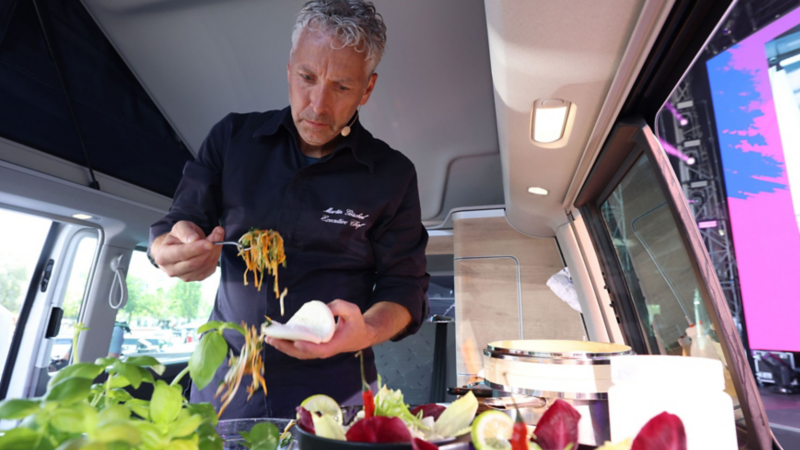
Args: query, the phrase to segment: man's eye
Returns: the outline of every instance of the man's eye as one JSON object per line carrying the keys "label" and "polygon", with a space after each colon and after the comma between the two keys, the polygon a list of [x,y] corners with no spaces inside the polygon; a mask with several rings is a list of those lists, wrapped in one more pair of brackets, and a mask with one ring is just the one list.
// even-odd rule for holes
{"label": "man's eye", "polygon": [[337,88],[341,91],[348,91],[349,89],[349,88],[345,86],[341,86],[341,85]]}
{"label": "man's eye", "polygon": [[311,76],[304,74],[300,74],[301,78],[302,78],[306,81],[310,81],[312,80]]}

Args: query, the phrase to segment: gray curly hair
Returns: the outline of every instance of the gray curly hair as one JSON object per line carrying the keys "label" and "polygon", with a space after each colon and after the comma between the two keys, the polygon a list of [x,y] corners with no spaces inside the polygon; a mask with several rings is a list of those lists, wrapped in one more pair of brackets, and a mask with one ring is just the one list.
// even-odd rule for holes
{"label": "gray curly hair", "polygon": [[338,47],[331,44],[333,48],[343,48],[351,46],[357,51],[366,53],[365,59],[370,62],[370,71],[374,71],[384,53],[386,42],[386,27],[380,14],[376,10],[372,2],[361,0],[313,0],[306,3],[299,14],[292,33],[292,46],[291,55],[304,28],[317,29],[336,38],[342,45]]}

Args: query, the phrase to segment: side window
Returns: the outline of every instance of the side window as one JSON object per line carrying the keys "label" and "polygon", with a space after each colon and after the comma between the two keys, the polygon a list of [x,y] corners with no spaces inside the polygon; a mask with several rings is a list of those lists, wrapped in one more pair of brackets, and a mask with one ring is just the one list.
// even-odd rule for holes
{"label": "side window", "polygon": [[[65,290],[59,293],[61,306],[63,313],[59,334],[53,340],[50,355],[50,361],[49,371],[53,373],[69,364],[75,324],[78,322],[82,304],[86,294],[90,273],[92,269],[95,255],[97,250],[97,240],[96,233],[92,230],[84,230],[77,233],[70,244],[66,256],[70,264]],[[55,304],[60,304],[57,300]]]}
{"label": "side window", "polygon": [[0,377],[2,375],[18,318],[25,300],[32,277],[46,238],[53,221],[38,217],[0,209],[0,244],[3,248],[0,252]]}
{"label": "side window", "polygon": [[135,250],[132,255],[127,274],[128,302],[117,314],[117,321],[109,353],[125,355],[146,354],[156,357],[163,362],[187,360],[197,344],[196,329],[208,320],[215,300],[220,278],[219,268],[212,276],[201,282],[184,282],[176,278],[171,278],[151,265],[144,251]]}

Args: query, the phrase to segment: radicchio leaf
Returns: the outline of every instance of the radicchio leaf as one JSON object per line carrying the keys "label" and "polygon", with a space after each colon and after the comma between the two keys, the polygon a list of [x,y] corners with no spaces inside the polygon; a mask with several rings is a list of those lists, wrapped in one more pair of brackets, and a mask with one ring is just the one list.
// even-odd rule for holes
{"label": "radicchio leaf", "polygon": [[300,429],[308,433],[315,435],[315,431],[312,417],[309,411],[302,407],[297,407],[296,409],[298,416],[297,424]]}
{"label": "radicchio leaf", "polygon": [[407,427],[403,421],[396,417],[392,417],[374,416],[374,417],[363,419],[355,423],[346,434],[347,442],[386,443],[390,443],[411,442],[412,439]]}
{"label": "radicchio leaf", "polygon": [[540,419],[534,432],[535,436],[533,440],[544,450],[562,450],[571,444],[571,448],[578,449],[578,425],[581,415],[568,403],[558,398],[548,409]]}
{"label": "radicchio leaf", "polygon": [[446,409],[446,407],[433,403],[424,405],[415,407],[410,411],[412,415],[417,416],[420,411],[424,412],[423,413],[423,418],[430,417],[437,421],[439,417]]}
{"label": "radicchio leaf", "polygon": [[433,444],[418,438],[414,438],[412,441],[412,450],[438,450],[437,446]]}
{"label": "radicchio leaf", "polygon": [[687,442],[684,425],[678,416],[663,412],[653,418],[642,428],[633,442],[631,450],[687,450]]}

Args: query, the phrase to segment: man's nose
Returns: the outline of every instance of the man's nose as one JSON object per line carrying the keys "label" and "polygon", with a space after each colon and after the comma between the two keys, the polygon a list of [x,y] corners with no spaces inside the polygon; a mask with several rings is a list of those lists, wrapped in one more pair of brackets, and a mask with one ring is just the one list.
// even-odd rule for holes
{"label": "man's nose", "polygon": [[311,105],[316,115],[322,115],[330,111],[330,108],[332,100],[332,90],[325,86],[318,86],[313,90],[311,98]]}

